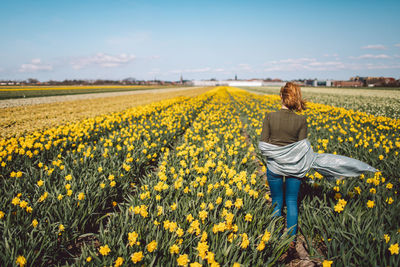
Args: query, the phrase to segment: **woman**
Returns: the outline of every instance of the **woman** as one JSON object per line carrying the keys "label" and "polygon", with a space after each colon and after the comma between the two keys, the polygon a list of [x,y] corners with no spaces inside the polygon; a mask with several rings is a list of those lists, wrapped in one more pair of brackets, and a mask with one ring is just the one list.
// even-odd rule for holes
{"label": "woman", "polygon": [[[280,91],[280,95],[282,102],[281,109],[275,112],[266,113],[263,123],[260,141],[279,146],[284,146],[307,138],[307,121],[305,116],[296,114],[295,111],[303,111],[306,107],[301,95],[300,87],[294,83],[288,82]],[[287,209],[287,228],[290,229],[290,235],[295,235],[297,231],[298,215],[298,208],[297,204],[298,194],[301,182],[300,177],[290,176],[284,176],[273,172],[267,167],[267,179],[271,191],[272,203],[275,204],[274,212],[274,216],[281,216],[281,212],[283,205],[283,195],[284,190]]]}
{"label": "woman", "polygon": [[[283,204],[283,192],[285,188],[285,197],[287,209],[287,227],[291,236],[296,235],[297,231],[298,215],[297,199],[301,181],[300,179],[305,176],[310,169],[314,169],[325,177],[336,179],[346,177],[355,177],[367,171],[374,172],[378,172],[375,168],[359,160],[340,155],[324,153],[314,153],[310,143],[307,137],[307,121],[305,116],[296,114],[295,111],[301,111],[305,109],[305,102],[302,98],[301,94],[300,87],[294,83],[288,82],[285,86],[281,88],[280,94],[282,102],[282,106],[280,110],[266,114],[263,122],[263,126],[259,145],[262,155],[267,156],[267,178],[271,192],[272,202],[275,206],[274,211],[274,216],[280,216]],[[290,247],[295,247],[293,242]]]}

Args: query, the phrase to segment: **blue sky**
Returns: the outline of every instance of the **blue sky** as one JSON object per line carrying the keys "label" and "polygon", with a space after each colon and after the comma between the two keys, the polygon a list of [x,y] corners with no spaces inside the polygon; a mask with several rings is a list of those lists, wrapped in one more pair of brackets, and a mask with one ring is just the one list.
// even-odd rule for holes
{"label": "blue sky", "polygon": [[280,78],[286,80],[304,78],[335,79],[347,79],[352,76],[390,76],[400,79],[400,1],[286,1],[233,1],[207,1],[152,1],[104,0],[88,1],[44,1],[2,0],[0,22],[0,79],[23,79],[34,77],[42,81],[53,79],[120,79],[124,78],[178,80],[181,74],[184,79],[233,78],[236,73],[239,78]]}

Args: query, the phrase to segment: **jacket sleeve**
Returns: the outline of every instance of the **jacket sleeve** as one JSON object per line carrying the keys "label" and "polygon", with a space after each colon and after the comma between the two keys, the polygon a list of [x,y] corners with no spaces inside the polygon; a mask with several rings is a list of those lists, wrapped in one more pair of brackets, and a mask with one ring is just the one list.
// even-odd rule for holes
{"label": "jacket sleeve", "polygon": [[308,131],[307,124],[307,120],[306,116],[303,116],[303,120],[302,125],[299,132],[298,141],[302,140],[307,138]]}
{"label": "jacket sleeve", "polygon": [[268,143],[269,141],[270,134],[269,119],[269,115],[270,114],[266,113],[263,121],[262,130],[260,140],[261,141]]}

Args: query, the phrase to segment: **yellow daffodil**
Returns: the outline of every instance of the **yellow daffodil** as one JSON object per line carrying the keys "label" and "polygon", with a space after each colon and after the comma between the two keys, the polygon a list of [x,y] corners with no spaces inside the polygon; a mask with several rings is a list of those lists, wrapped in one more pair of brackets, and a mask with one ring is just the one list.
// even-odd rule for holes
{"label": "yellow daffodil", "polygon": [[100,246],[99,250],[100,254],[104,256],[108,255],[111,251],[109,247],[107,246],[109,245],[103,245],[105,246]]}
{"label": "yellow daffodil", "polygon": [[21,267],[26,265],[27,261],[26,261],[25,257],[24,257],[20,255],[19,255],[16,260],[16,264],[19,266],[21,266]]}
{"label": "yellow daffodil", "polygon": [[399,244],[397,243],[393,244],[387,249],[390,251],[391,255],[396,254],[398,255],[399,253]]}
{"label": "yellow daffodil", "polygon": [[131,259],[134,264],[138,263],[139,262],[143,259],[143,252],[139,251],[141,252],[136,252],[132,254]]}
{"label": "yellow daffodil", "polygon": [[187,254],[182,254],[184,255],[179,255],[178,259],[177,257],[177,262],[178,266],[184,266],[188,264],[189,262],[189,258]]}

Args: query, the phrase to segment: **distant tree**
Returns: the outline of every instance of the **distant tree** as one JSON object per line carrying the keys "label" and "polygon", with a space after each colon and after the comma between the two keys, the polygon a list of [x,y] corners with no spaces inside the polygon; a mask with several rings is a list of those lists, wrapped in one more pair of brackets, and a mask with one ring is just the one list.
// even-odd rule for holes
{"label": "distant tree", "polygon": [[34,78],[28,78],[27,81],[27,83],[32,84],[36,84],[40,81],[38,79]]}
{"label": "distant tree", "polygon": [[136,81],[136,79],[132,77],[127,78],[123,79],[123,82],[128,83],[135,83]]}
{"label": "distant tree", "polygon": [[56,85],[60,83],[58,81],[50,80],[48,82],[49,85]]}

